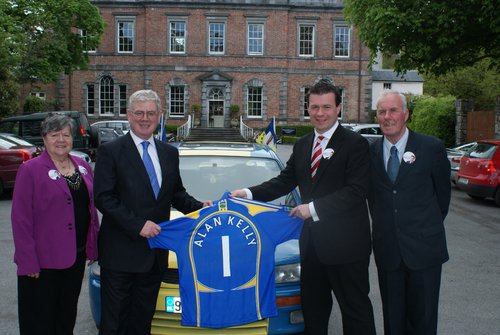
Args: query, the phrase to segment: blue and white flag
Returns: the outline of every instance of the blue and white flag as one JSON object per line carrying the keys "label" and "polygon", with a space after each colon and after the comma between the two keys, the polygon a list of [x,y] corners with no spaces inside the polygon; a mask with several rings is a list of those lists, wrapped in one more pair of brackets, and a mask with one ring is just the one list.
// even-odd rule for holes
{"label": "blue and white flag", "polygon": [[160,121],[160,128],[158,134],[158,139],[162,141],[162,142],[166,142],[166,136],[165,121],[164,114],[161,114]]}
{"label": "blue and white flag", "polygon": [[266,129],[257,137],[256,142],[260,144],[266,145],[272,148],[272,150],[276,151],[276,147],[277,139],[275,128],[275,121],[274,116],[273,118]]}

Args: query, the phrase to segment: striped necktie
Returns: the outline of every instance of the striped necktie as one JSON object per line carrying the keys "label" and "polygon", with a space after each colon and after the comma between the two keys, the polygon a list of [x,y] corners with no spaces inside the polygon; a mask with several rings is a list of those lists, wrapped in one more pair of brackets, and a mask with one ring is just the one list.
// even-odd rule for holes
{"label": "striped necktie", "polygon": [[322,154],[322,148],[321,143],[325,136],[319,135],[316,140],[314,146],[312,154],[311,163],[311,175],[313,182],[315,179],[316,173],[321,160]]}

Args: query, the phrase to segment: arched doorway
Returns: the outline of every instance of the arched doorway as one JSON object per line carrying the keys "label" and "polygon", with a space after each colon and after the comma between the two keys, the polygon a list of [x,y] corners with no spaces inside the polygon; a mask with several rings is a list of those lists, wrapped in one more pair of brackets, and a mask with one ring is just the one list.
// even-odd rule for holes
{"label": "arched doorway", "polygon": [[213,88],[209,91],[208,98],[209,124],[209,127],[215,127],[220,128],[224,127],[224,94],[222,88]]}

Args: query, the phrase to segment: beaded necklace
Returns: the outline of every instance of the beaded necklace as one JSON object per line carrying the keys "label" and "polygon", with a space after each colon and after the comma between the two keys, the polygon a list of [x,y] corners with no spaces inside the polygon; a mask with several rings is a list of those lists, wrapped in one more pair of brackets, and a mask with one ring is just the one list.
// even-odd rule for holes
{"label": "beaded necklace", "polygon": [[73,174],[68,176],[65,175],[63,176],[67,183],[70,188],[74,190],[78,190],[80,188],[81,184],[81,177],[79,173],[75,170]]}

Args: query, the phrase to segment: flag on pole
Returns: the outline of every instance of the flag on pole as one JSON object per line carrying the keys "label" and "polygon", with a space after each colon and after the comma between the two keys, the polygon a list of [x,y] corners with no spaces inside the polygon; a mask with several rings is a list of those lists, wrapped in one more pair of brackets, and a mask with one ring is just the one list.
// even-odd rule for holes
{"label": "flag on pole", "polygon": [[158,135],[158,139],[162,141],[162,142],[166,142],[166,135],[165,122],[164,115],[162,112],[160,119],[160,127]]}
{"label": "flag on pole", "polygon": [[260,144],[266,145],[272,148],[272,150],[276,151],[276,147],[277,139],[275,128],[275,119],[273,116],[273,118],[265,130],[257,137],[256,142]]}

